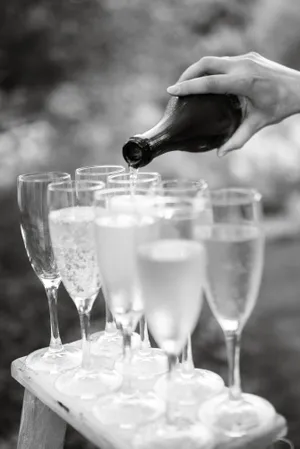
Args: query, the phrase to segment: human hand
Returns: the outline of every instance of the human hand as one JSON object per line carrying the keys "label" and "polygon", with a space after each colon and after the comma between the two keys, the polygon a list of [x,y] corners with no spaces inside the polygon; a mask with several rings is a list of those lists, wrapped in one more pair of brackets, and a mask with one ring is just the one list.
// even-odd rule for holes
{"label": "human hand", "polygon": [[300,112],[300,72],[289,68],[267,59],[256,53],[251,53],[233,57],[204,57],[189,67],[181,76],[177,83],[166,90],[172,95],[179,96],[208,93],[221,94],[234,94],[245,98],[243,122],[234,134],[218,151],[219,156],[223,156],[229,152],[240,148],[257,132],[264,127],[279,122],[289,116]]}

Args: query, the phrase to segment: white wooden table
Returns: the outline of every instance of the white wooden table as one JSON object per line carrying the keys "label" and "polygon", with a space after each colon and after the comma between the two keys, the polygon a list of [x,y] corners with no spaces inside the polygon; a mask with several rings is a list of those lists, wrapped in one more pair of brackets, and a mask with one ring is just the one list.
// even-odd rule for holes
{"label": "white wooden table", "polygon": [[[13,361],[11,369],[12,376],[25,388],[21,421],[18,444],[18,449],[63,449],[66,425],[68,423],[91,442],[101,449],[133,449],[133,435],[123,433],[115,428],[113,432],[99,423],[93,415],[92,410],[95,401],[80,400],[61,395],[54,387],[55,375],[34,372],[25,366],[25,357]],[[272,442],[286,434],[286,421],[278,414],[275,421],[252,431],[247,437],[233,439],[221,437],[216,435],[214,449],[266,449]]]}

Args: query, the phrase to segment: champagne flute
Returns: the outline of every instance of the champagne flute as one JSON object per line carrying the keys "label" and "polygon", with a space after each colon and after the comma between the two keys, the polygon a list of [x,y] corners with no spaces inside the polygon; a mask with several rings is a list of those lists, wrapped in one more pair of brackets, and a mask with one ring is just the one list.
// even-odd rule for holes
{"label": "champagne flute", "polygon": [[54,254],[64,286],[75,304],[79,314],[82,339],[82,362],[80,367],[67,371],[59,376],[55,383],[55,387],[62,393],[69,396],[90,399],[109,392],[118,387],[121,381],[121,377],[117,372],[104,369],[97,369],[93,364],[90,354],[90,313],[101,286],[94,240],[94,210],[92,206],[95,192],[101,191],[106,185],[102,182],[80,181],[66,181],[64,182],[50,184],[48,188],[49,225]]}
{"label": "champagne flute", "polygon": [[[122,336],[120,332],[117,328],[112,314],[108,307],[108,306],[105,300],[105,330],[90,337],[93,342],[91,350],[93,354],[97,355],[106,354],[114,358],[122,353]],[[92,166],[88,166],[75,169],[75,180],[100,181],[106,184],[108,176],[119,174],[125,172],[125,167],[118,165],[96,165]],[[133,339],[135,347],[141,343],[138,334],[134,333]]]}
{"label": "champagne flute", "polygon": [[[158,344],[165,352],[168,358],[168,367],[166,405],[166,413],[164,419],[160,419],[154,424],[147,425],[141,428],[136,438],[137,447],[141,443],[149,447],[160,447],[160,441],[172,448],[173,443],[183,437],[182,446],[194,447],[195,443],[200,447],[211,444],[211,434],[200,423],[194,424],[184,418],[178,411],[177,397],[173,395],[173,380],[176,375],[176,362],[188,338],[196,325],[202,306],[202,290],[204,282],[205,268],[205,253],[203,245],[190,238],[190,234],[196,225],[200,215],[194,199],[186,196],[178,197],[160,197],[158,208],[163,221],[160,238],[150,242],[138,244],[138,272],[145,309],[145,313],[151,331]],[[182,232],[172,233],[166,233],[167,226],[177,228],[179,220],[184,220],[188,233],[188,238]]]}
{"label": "champagne flute", "polygon": [[[140,324],[141,346],[139,351],[136,351],[131,360],[131,367],[135,372],[135,376],[139,381],[140,388],[146,388],[155,381],[157,377],[167,371],[167,361],[165,356],[161,350],[157,348],[152,348],[150,342],[147,323],[143,314],[140,320]],[[145,189],[152,189],[159,185],[161,181],[161,177],[159,173],[155,172],[139,172],[134,173],[130,172],[116,175],[112,175],[108,177],[107,186],[114,188],[124,187],[130,190],[130,195],[119,196],[118,200],[118,206],[129,210],[137,205],[136,189],[140,188]],[[140,201],[145,202],[145,198],[143,196]],[[118,363],[115,368],[121,369]]]}
{"label": "champagne flute", "polygon": [[[220,376],[213,372],[203,369],[195,369],[192,352],[191,335],[189,335],[185,346],[182,353],[181,363],[173,378],[172,389],[173,387],[173,395],[179,403],[183,404],[182,410],[186,418],[189,416],[192,421],[197,419],[197,411],[200,403],[212,396],[221,392],[224,387],[224,383]],[[204,224],[210,224],[212,221],[212,212],[209,199],[209,192],[207,182],[202,179],[197,180],[183,179],[172,179],[163,181],[156,188],[156,193],[162,196],[166,199],[166,204],[168,204],[168,198],[181,197],[187,197],[193,200],[197,209],[197,222]],[[177,220],[175,216],[170,222],[166,221],[166,225],[165,232],[166,236],[176,235],[190,240],[194,238],[194,232],[195,220],[193,216],[191,218],[179,216]],[[166,376],[162,376],[155,384],[155,391],[160,396],[165,397],[167,386],[167,380]]]}
{"label": "champagne flute", "polygon": [[80,350],[71,346],[63,346],[60,338],[57,311],[57,294],[61,279],[56,262],[55,263],[50,237],[48,221],[47,194],[47,188],[50,183],[54,181],[66,181],[70,179],[69,173],[55,172],[47,172],[43,173],[23,174],[18,177],[17,182],[18,203],[20,211],[20,219],[21,231],[27,254],[32,267],[37,276],[44,286],[47,296],[50,315],[50,323],[51,335],[49,348],[35,351],[26,358],[26,364],[35,371],[41,371],[55,373],[61,370],[71,368],[80,363]]}
{"label": "champagne flute", "polygon": [[105,298],[123,334],[123,383],[119,391],[98,401],[94,409],[94,414],[104,425],[126,429],[131,429],[143,422],[154,419],[162,412],[163,404],[152,392],[145,393],[138,390],[131,364],[132,358],[131,335],[143,313],[143,303],[137,274],[136,259],[137,246],[141,242],[146,242],[156,240],[159,230],[159,218],[152,213],[152,204],[148,196],[150,190],[136,189],[136,194],[130,203],[130,208],[124,208],[124,204],[131,195],[131,189],[128,185],[127,188],[110,188],[97,192],[95,199],[95,232],[99,271],[102,279]]}
{"label": "champagne flute", "polygon": [[213,214],[213,223],[207,227],[199,226],[196,230],[196,238],[205,245],[207,256],[205,291],[208,302],[213,313],[224,333],[226,343],[229,368],[229,391],[204,403],[199,412],[200,419],[208,425],[215,427],[221,432],[230,436],[242,436],[268,419],[274,419],[274,409],[268,402],[256,396],[242,393],[241,388],[239,362],[241,333],[255,305],[260,285],[263,268],[264,252],[264,238],[261,226],[261,196],[257,191],[249,189],[221,189],[210,192],[210,196]]}

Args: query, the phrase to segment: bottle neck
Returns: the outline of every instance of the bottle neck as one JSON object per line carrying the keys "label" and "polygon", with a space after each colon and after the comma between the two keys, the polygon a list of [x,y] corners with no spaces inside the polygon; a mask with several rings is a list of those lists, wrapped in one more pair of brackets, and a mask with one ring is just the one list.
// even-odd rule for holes
{"label": "bottle neck", "polygon": [[150,141],[146,138],[137,135],[130,138],[127,143],[123,147],[123,156],[126,161],[128,165],[134,168],[139,168],[144,166],[151,162],[152,158]]}
{"label": "bottle neck", "polygon": [[123,156],[127,163],[134,168],[144,167],[152,161],[156,157],[171,151],[206,152],[222,146],[231,136],[240,124],[243,118],[241,103],[239,97],[220,95],[206,94],[204,95],[194,95],[186,97],[172,97],[162,118],[154,127],[142,134],[136,135],[130,138],[123,148]]}

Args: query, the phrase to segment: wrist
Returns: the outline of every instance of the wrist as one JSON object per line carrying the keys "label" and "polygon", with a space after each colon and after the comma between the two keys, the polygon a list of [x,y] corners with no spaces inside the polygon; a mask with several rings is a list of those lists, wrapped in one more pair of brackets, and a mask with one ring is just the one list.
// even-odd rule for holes
{"label": "wrist", "polygon": [[293,75],[292,79],[287,80],[288,99],[289,99],[287,106],[287,117],[291,115],[297,114],[300,113],[300,72],[296,72],[295,75]]}

